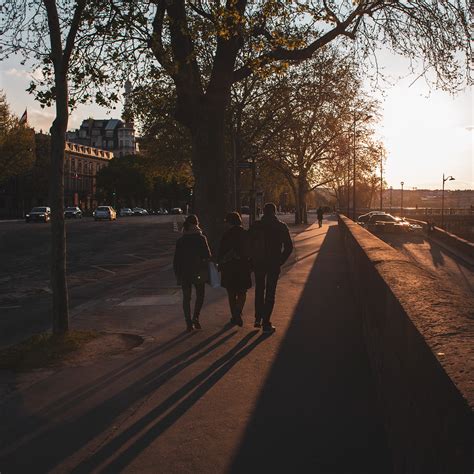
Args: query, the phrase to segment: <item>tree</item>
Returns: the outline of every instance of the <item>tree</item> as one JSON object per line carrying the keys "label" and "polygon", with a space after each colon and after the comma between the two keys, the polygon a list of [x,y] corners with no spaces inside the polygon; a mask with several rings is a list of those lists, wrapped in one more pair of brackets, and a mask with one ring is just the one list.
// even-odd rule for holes
{"label": "tree", "polygon": [[307,196],[317,187],[331,183],[334,178],[328,171],[332,168],[330,162],[340,160],[338,149],[338,142],[352,131],[352,116],[370,113],[375,114],[376,103],[363,95],[361,89],[361,82],[356,75],[350,58],[344,58],[336,49],[328,47],[303,65],[291,68],[289,72],[278,81],[272,81],[267,88],[265,84],[258,88],[261,100],[257,101],[253,100],[243,109],[239,108],[239,117],[243,117],[242,125],[237,128],[244,144],[248,142],[253,153],[280,172],[286,179],[296,202],[295,223],[307,222]]}
{"label": "tree", "polygon": [[[108,57],[117,59],[125,50],[135,63],[141,56],[148,65],[155,59],[174,83],[177,100],[175,117],[190,131],[197,209],[212,241],[216,241],[222,226],[227,182],[226,137],[226,110],[230,103],[232,85],[256,73],[268,75],[292,62],[304,62],[327,45],[345,38],[357,40],[357,54],[361,57],[371,53],[380,43],[406,56],[415,64],[419,58],[424,74],[434,70],[436,83],[441,87],[452,89],[460,86],[464,76],[457,52],[463,50],[467,69],[470,61],[470,51],[467,4],[450,0],[421,0],[416,2],[385,0],[302,2],[280,2],[273,0],[241,0],[213,1],[157,0],[150,2],[112,0],[112,11],[105,14],[98,32],[109,36]],[[97,50],[102,54],[107,50],[102,42]],[[125,38],[128,46],[120,43],[119,38]],[[128,65],[127,74],[133,73]]]}
{"label": "tree", "polygon": [[108,166],[101,169],[97,174],[97,187],[104,191],[109,200],[113,199],[120,203],[131,205],[131,203],[138,204],[142,204],[149,195],[152,189],[152,178],[146,174],[140,164],[140,157],[136,155],[131,156],[115,157],[111,160]]}
{"label": "tree", "polygon": [[34,162],[35,148],[34,131],[25,125],[19,123],[18,119],[11,114],[6,98],[5,94],[0,91],[0,183],[4,182],[12,177],[21,175],[32,168]]}
{"label": "tree", "polygon": [[173,90],[168,81],[158,81],[146,87],[137,87],[128,99],[131,106],[130,112],[140,125],[140,147],[142,158],[142,166],[148,176],[155,178],[159,177],[168,182],[175,181],[193,185],[191,165],[191,138],[187,129],[174,119],[173,113],[176,100]]}
{"label": "tree", "polygon": [[43,104],[55,104],[56,116],[51,127],[51,169],[50,202],[52,211],[51,228],[51,283],[53,299],[52,312],[52,320],[53,332],[60,334],[67,332],[69,327],[69,317],[66,272],[66,241],[64,217],[64,155],[69,112],[69,98],[68,77],[77,34],[84,18],[84,10],[89,0],[62,1],[48,0],[5,0],[2,7],[2,22],[0,26],[2,37],[0,44],[4,57],[15,53],[23,54],[27,58],[31,57],[42,64],[44,72],[52,71],[53,85],[48,91],[38,91],[37,96]]}

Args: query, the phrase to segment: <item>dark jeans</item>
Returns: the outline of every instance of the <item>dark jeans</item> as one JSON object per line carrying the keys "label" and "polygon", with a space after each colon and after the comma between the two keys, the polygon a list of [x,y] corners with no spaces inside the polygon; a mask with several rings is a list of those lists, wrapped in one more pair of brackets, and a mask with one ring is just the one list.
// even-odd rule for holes
{"label": "dark jeans", "polygon": [[255,320],[262,320],[263,324],[269,324],[274,305],[276,289],[281,267],[277,267],[273,268],[267,268],[255,269]]}
{"label": "dark jeans", "polygon": [[227,289],[228,297],[232,318],[236,318],[241,316],[246,299],[246,290],[241,290],[237,291],[229,289]]}
{"label": "dark jeans", "polygon": [[[183,308],[186,321],[191,321],[191,299],[193,282],[182,282],[181,286],[183,293]],[[196,290],[196,299],[194,307],[193,319],[199,319],[200,312],[203,305],[205,293],[205,283],[194,283],[194,286]]]}

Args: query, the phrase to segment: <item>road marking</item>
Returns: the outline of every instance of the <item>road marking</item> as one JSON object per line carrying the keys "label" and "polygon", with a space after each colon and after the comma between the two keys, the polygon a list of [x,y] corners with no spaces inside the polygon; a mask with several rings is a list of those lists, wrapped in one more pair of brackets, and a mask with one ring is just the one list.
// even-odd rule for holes
{"label": "road marking", "polygon": [[137,255],[133,254],[124,254],[127,256],[139,259],[140,260],[145,261],[149,260],[147,258],[141,257]]}
{"label": "road marking", "polygon": [[14,305],[10,306],[0,306],[0,310],[3,309],[14,309],[21,308],[21,306],[19,305]]}
{"label": "road marking", "polygon": [[148,296],[134,297],[124,301],[118,305],[123,307],[138,306],[154,306],[175,305],[181,300],[181,296],[177,293],[178,294],[158,295]]}
{"label": "road marking", "polygon": [[116,273],[116,272],[109,270],[98,265],[93,265],[90,267],[96,268],[105,272],[115,275]]}

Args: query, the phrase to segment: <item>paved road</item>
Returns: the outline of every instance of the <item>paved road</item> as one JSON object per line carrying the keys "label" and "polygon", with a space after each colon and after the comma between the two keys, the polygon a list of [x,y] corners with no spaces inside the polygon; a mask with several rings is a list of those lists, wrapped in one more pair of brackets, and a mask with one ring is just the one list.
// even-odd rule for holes
{"label": "paved road", "polygon": [[244,314],[244,328],[228,327],[229,312],[224,290],[208,290],[201,318],[204,330],[190,334],[183,333],[184,323],[178,293],[162,294],[172,280],[172,270],[164,270],[141,281],[142,297],[137,299],[135,293],[117,292],[114,301],[98,301],[95,306],[84,309],[73,321],[80,328],[107,324],[109,329],[135,330],[147,335],[145,343],[136,350],[89,366],[73,367],[26,376],[18,373],[11,381],[15,389],[0,405],[0,471],[8,473],[38,472],[75,473],[109,472],[144,473],[285,473],[346,474],[391,472],[385,436],[376,409],[376,397],[361,334],[349,272],[336,222],[330,220],[320,229],[314,226],[294,236],[297,259],[285,267],[280,279],[273,321],[278,330],[268,338],[253,328],[253,290],[249,292]]}
{"label": "paved road", "polygon": [[[104,297],[109,289],[130,278],[137,278],[163,265],[169,264],[169,256],[172,251],[177,234],[173,227],[173,222],[183,220],[182,216],[143,216],[96,222],[90,218],[67,221],[67,267],[71,309],[92,299]],[[29,334],[49,328],[50,313],[49,265],[50,224],[30,224],[19,222],[0,222],[0,242],[2,266],[0,276],[0,346],[14,342]]]}

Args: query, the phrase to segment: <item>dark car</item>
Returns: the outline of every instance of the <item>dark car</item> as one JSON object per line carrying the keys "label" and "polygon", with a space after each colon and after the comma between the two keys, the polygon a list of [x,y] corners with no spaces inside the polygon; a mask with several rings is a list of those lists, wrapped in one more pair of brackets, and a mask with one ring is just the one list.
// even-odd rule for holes
{"label": "dark car", "polygon": [[49,222],[51,218],[51,211],[50,207],[34,207],[30,212],[25,215],[25,218],[26,222]]}
{"label": "dark car", "polygon": [[80,208],[78,207],[67,207],[64,212],[64,217],[67,218],[82,218],[82,212]]}
{"label": "dark car", "polygon": [[368,230],[374,233],[390,232],[397,233],[401,233],[410,232],[412,229],[410,223],[403,219],[398,218],[393,216],[389,214],[373,214],[369,219],[365,225]]}
{"label": "dark car", "polygon": [[357,222],[357,223],[362,225],[366,224],[371,217],[371,216],[376,215],[382,215],[386,214],[385,212],[381,211],[371,211],[358,217]]}
{"label": "dark car", "polygon": [[177,207],[173,208],[171,208],[170,213],[171,214],[182,214],[183,212],[181,208]]}
{"label": "dark car", "polygon": [[248,206],[241,206],[241,215],[249,215],[250,213],[250,207]]}

